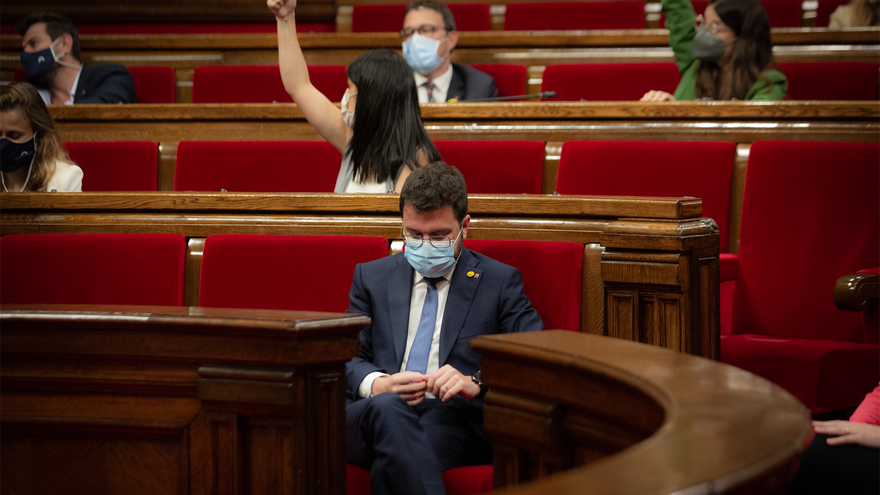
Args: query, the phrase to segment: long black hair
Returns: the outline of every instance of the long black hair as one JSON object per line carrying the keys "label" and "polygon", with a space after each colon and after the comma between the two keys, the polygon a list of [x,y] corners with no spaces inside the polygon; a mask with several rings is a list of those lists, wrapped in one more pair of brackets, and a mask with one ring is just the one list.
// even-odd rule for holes
{"label": "long black hair", "polygon": [[440,155],[425,131],[420,114],[417,91],[412,70],[402,56],[386,48],[365,53],[357,58],[347,69],[348,77],[357,88],[353,136],[345,153],[351,157],[353,168],[353,177],[359,181],[373,179],[380,183],[390,178],[395,180],[402,165],[414,170],[422,164],[441,160]]}
{"label": "long black hair", "polygon": [[769,21],[765,10],[759,0],[710,0],[709,5],[713,6],[718,17],[730,28],[734,31],[737,37],[730,54],[729,69],[731,73],[729,86],[722,86],[720,66],[713,62],[700,61],[696,87],[696,97],[711,97],[717,100],[729,100],[735,98],[743,101],[746,95],[757,80],[762,77],[760,73],[772,62],[772,47]]}

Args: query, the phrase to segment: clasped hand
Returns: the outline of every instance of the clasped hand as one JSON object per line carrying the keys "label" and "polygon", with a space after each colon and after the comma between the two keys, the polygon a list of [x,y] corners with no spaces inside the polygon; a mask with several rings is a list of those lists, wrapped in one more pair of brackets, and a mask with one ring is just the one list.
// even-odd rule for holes
{"label": "clasped hand", "polygon": [[411,406],[415,406],[424,400],[426,393],[430,392],[437,398],[444,402],[448,401],[456,395],[460,395],[468,400],[480,394],[480,387],[469,377],[464,375],[448,364],[429,375],[424,375],[418,372],[406,371],[378,378],[372,383],[372,391],[373,395],[386,392],[392,392],[398,394]]}
{"label": "clasped hand", "polygon": [[267,0],[267,5],[277,18],[284,19],[293,14],[296,4],[296,0]]}

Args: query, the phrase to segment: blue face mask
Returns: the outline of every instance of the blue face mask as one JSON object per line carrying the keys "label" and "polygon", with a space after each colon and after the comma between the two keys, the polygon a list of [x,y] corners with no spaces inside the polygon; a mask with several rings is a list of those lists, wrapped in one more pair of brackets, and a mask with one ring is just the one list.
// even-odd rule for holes
{"label": "blue face mask", "polygon": [[0,139],[0,170],[8,173],[15,172],[25,165],[29,165],[33,162],[35,155],[36,147],[35,134],[30,140],[21,143],[17,143],[6,139]]}
{"label": "blue face mask", "polygon": [[54,52],[53,47],[62,39],[60,37],[53,41],[49,48],[33,53],[22,52],[20,58],[21,64],[28,79],[31,80],[42,76],[62,56],[57,56]]}
{"label": "blue face mask", "polygon": [[430,38],[414,33],[410,39],[402,43],[403,53],[405,58],[409,66],[422,75],[427,75],[439,67],[448,54],[441,58],[437,53],[441,40]]}
{"label": "blue face mask", "polygon": [[454,248],[463,229],[460,229],[459,233],[450,245],[450,246],[443,248],[434,247],[428,240],[423,240],[421,246],[416,246],[408,240],[406,242],[406,248],[404,252],[405,257],[412,267],[422,275],[429,278],[439,277],[446,273],[457,261],[454,256]]}

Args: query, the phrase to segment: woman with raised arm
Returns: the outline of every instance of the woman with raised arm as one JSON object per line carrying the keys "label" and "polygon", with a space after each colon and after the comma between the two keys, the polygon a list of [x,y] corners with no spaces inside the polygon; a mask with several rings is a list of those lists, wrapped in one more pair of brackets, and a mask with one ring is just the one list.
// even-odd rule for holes
{"label": "woman with raised arm", "polygon": [[296,36],[294,12],[297,0],[267,0],[267,4],[277,18],[280,68],[284,86],[307,119],[324,138],[343,153],[343,160],[334,192],[359,192],[376,193],[399,192],[408,174],[419,166],[440,160],[439,153],[427,135],[421,119],[416,88],[412,70],[401,56],[388,49],[375,50],[361,55],[347,68],[349,88],[343,97],[341,111],[310,83],[307,66]]}
{"label": "woman with raised arm", "polygon": [[62,144],[57,127],[37,89],[27,82],[13,82],[5,86],[0,86],[0,170],[0,180],[3,192],[80,192],[82,188],[83,171],[77,165],[73,164]]}
{"label": "woman with raised arm", "polygon": [[661,5],[666,18],[666,27],[670,30],[669,41],[682,79],[673,95],[662,91],[648,91],[640,101],[709,100],[783,100],[787,89],[787,78],[774,67],[769,22],[765,11],[759,0],[711,0],[702,15],[696,16],[688,0],[662,0]]}

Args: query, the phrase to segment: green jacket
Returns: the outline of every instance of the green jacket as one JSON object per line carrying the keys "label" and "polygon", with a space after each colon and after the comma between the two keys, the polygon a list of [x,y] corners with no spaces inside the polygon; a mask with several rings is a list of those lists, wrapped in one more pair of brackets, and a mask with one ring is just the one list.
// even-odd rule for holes
{"label": "green jacket", "polygon": [[[692,57],[691,53],[692,43],[696,33],[694,25],[695,16],[689,0],[661,0],[662,9],[666,17],[666,28],[670,31],[669,42],[674,54],[675,61],[681,75],[681,80],[673,95],[676,100],[693,100],[695,96],[696,80],[699,60]],[[765,70],[746,95],[745,100],[783,100],[787,90],[787,78],[780,72],[773,70]]]}

